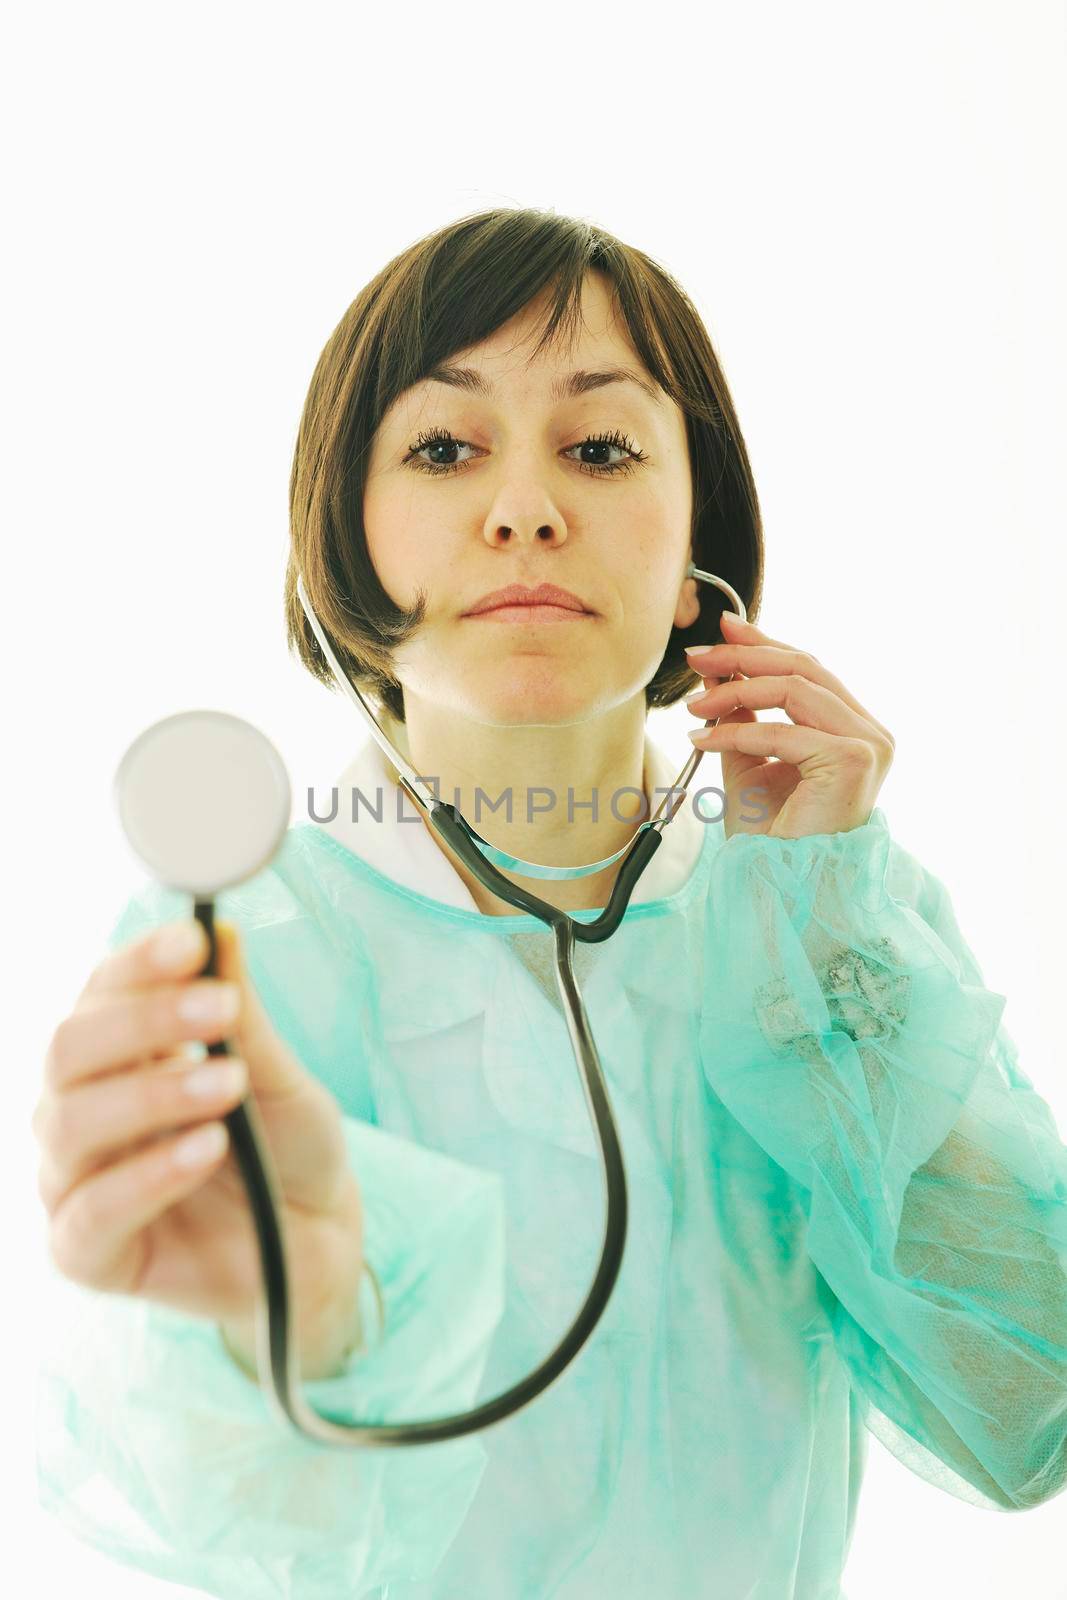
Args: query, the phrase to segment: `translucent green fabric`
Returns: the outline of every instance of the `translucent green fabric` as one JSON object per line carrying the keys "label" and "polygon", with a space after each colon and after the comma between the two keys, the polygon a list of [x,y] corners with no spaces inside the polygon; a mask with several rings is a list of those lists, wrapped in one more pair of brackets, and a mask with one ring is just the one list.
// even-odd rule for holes
{"label": "translucent green fabric", "polygon": [[[892,840],[880,809],[863,828],[794,840],[735,835],[707,823],[696,867],[677,893],[634,906],[605,945],[577,947],[577,971],[619,1127],[629,1186],[629,1231],[620,1280],[598,1328],[567,1371],[526,1409],[484,1432],[438,1445],[344,1452],[315,1447],[277,1422],[264,1395],[230,1360],[213,1325],[69,1286],[77,1313],[40,1368],[38,1460],[41,1501],[76,1534],[120,1561],[230,1600],[470,1600],[602,1600],[603,1595],[754,1600],[839,1600],[870,1430],[914,1472],[952,1494],[988,1509],[1028,1509],[1061,1491],[1067,1469],[1067,1150],[1000,1024],[1005,998],[986,989],[941,883]],[[384,1293],[384,1332],[365,1293],[367,1343],[339,1377],[306,1385],[310,1402],[359,1420],[392,1422],[448,1414],[496,1394],[545,1359],[584,1301],[602,1249],[604,1203],[599,1156],[556,992],[549,933],[536,919],[459,910],[391,880],[309,822],[292,827],[273,867],[218,904],[241,927],[253,980],[278,1030],[338,1099],[365,1206],[366,1253]],[[184,898],[149,886],[125,908],[111,943],[190,910]]]}

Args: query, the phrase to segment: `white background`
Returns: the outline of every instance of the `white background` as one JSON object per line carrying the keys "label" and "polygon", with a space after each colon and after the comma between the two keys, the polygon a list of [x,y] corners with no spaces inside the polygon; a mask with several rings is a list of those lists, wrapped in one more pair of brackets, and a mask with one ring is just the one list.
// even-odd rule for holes
{"label": "white background", "polygon": [[[35,1594],[179,1594],[74,1543],[37,1508],[33,1461],[33,1350],[49,1312],[40,1273],[47,1242],[30,1125],[48,1036],[73,1001],[139,871],[118,831],[109,786],[124,748],[150,721],[195,705],[218,706],[256,722],[305,781],[331,785],[356,740],[355,712],[286,656],[282,614],[288,475],[299,412],[318,351],[355,293],[396,252],[455,217],[494,206],[541,206],[598,223],[667,265],[694,297],[726,369],[761,493],[768,556],[762,626],[822,659],[897,737],[896,761],[879,797],[895,837],[944,880],[1028,1073],[1067,1133],[1067,1070],[1062,1019],[1064,604],[1064,12],[1044,0],[634,7],[122,5],[35,5],[9,26],[1,103],[5,149],[4,436],[7,453],[3,668],[9,747],[5,865],[9,1103],[0,1138],[17,1308],[5,1316],[5,1559]],[[1021,1516],[979,1511],[913,1477],[874,1440],[846,1584],[850,1600],[1067,1597],[1067,1496]],[[686,758],[685,708],[659,721],[659,738]]]}

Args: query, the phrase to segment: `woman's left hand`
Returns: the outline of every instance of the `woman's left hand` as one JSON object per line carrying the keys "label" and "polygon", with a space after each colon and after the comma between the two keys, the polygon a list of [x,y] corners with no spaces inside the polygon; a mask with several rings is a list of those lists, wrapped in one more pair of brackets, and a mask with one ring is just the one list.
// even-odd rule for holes
{"label": "woman's left hand", "polygon": [[[814,656],[766,635],[762,630],[726,611],[722,620],[726,643],[688,654],[689,665],[711,685],[688,702],[691,711],[702,719],[719,718],[716,727],[689,731],[696,748],[720,751],[726,802],[724,825],[726,837],[742,832],[790,838],[851,830],[868,822],[894,757],[895,741],[887,731]],[[755,708],[784,709],[794,724],[757,721]],[[742,812],[762,811],[764,815],[754,821],[744,819]]]}

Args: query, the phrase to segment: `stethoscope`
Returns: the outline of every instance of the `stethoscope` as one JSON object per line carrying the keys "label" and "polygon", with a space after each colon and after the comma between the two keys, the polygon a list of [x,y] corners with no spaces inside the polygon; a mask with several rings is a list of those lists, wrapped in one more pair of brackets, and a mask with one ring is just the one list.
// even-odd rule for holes
{"label": "stethoscope", "polygon": [[[257,1366],[269,1399],[279,1418],[318,1443],[339,1446],[425,1444],[485,1429],[526,1406],[565,1370],[591,1335],[608,1303],[620,1271],[627,1230],[628,1201],[624,1164],[604,1078],[573,966],[575,940],[596,944],[612,936],[622,920],[638,880],[661,843],[664,828],[681,805],[704,752],[696,747],[656,811],[615,854],[584,866],[553,868],[501,852],[469,825],[455,806],[438,798],[385,733],[369,703],[343,672],[298,576],[296,593],[337,684],[353,703],[427,821],[490,892],[545,923],[553,932],[557,986],[601,1154],[606,1192],[606,1218],[603,1251],[588,1295],[572,1325],[553,1351],[531,1374],[490,1400],[455,1416],[396,1424],[354,1424],[310,1407],[300,1389],[299,1355],[292,1334],[280,1188],[252,1093],[224,1118],[252,1210],[265,1291],[257,1306]],[[192,710],[163,719],[145,730],[124,754],[115,778],[116,802],[128,840],[137,855],[162,884],[193,895],[195,916],[206,932],[211,950],[202,975],[216,976],[215,896],[259,872],[273,859],[290,824],[291,794],[287,771],[273,743],[245,720],[214,710]],[[572,879],[598,872],[624,858],[607,905],[593,921],[580,922],[505,878],[501,869],[534,879]],[[743,621],[747,607],[729,583],[689,564],[686,575],[716,586],[729,597]],[[231,1054],[229,1040],[207,1044],[208,1055]]]}

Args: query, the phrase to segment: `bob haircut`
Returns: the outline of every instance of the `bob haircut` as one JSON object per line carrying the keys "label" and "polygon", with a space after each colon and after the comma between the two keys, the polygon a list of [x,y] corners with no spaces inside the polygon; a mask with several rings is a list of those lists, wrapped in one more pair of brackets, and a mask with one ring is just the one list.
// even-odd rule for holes
{"label": "bob haircut", "polygon": [[[486,339],[548,287],[555,291],[533,357],[580,323],[582,283],[588,271],[600,272],[648,373],[684,412],[692,476],[691,551],[696,566],[726,579],[743,598],[751,621],[758,615],[763,575],[762,525],[750,464],[722,369],[701,319],[683,289],[649,256],[582,220],[533,209],[494,209],[459,219],[410,247],[387,264],[350,304],[318,357],[300,420],[290,478],[290,552],[285,580],[287,643],[314,677],[333,689],[335,682],[295,591],[298,572],[343,669],[395,724],[404,724],[403,690],[392,674],[392,652],[420,626],[426,611],[422,594],[410,611],[397,606],[382,587],[369,556],[362,516],[366,464],[378,425],[393,401],[438,363]],[[698,581],[701,616],[690,629],[672,628],[661,663],[645,688],[646,708],[671,706],[700,681],[684,657],[685,644],[721,641],[720,614],[729,603],[722,591]]]}

